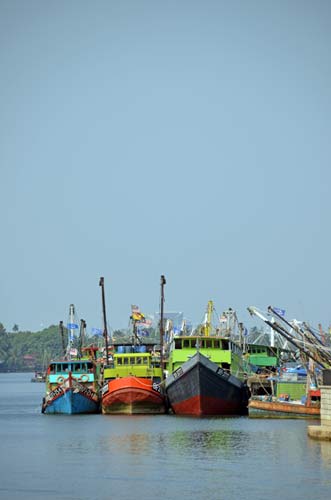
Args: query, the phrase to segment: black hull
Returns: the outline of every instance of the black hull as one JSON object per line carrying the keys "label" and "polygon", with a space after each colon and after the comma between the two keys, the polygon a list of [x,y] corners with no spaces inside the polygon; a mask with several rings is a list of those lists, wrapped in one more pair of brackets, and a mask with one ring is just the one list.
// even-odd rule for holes
{"label": "black hull", "polygon": [[166,392],[169,403],[173,411],[177,414],[201,416],[206,415],[248,415],[248,407],[249,392],[247,386],[236,377],[227,373],[215,363],[211,361],[198,351],[190,360],[186,362],[166,379]]}

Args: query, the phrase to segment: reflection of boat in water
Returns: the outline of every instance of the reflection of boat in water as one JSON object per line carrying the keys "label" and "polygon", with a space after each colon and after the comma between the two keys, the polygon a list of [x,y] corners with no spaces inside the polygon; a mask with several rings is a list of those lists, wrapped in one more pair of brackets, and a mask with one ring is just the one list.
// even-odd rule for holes
{"label": "reflection of boat in water", "polygon": [[213,330],[211,324],[211,317],[213,309],[213,303],[209,300],[205,325],[200,329],[196,335],[173,337],[169,344],[166,367],[169,374],[165,381],[166,393],[171,407],[174,413],[199,416],[208,415],[240,415],[247,414],[249,391],[245,381],[242,352],[239,345],[229,337],[224,337],[217,330]]}
{"label": "reflection of boat in water", "polygon": [[[48,367],[46,377],[46,391],[42,406],[42,413],[49,414],[66,414],[97,413],[99,410],[99,387],[98,374],[100,365],[97,362],[96,356],[98,349],[97,347],[82,347],[82,342],[80,341],[78,349],[72,348],[72,335],[70,332],[67,349],[63,359],[58,359],[51,362]],[[84,330],[86,325],[83,319],[81,323],[80,339],[82,339]],[[61,335],[63,338],[63,327],[62,322],[60,324]],[[74,306],[70,305],[71,315],[74,311]],[[71,318],[70,326],[74,324]]]}

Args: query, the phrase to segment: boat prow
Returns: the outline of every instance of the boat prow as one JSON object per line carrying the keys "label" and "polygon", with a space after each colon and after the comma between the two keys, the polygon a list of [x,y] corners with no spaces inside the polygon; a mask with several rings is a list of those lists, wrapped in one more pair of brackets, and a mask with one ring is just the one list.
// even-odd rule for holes
{"label": "boat prow", "polygon": [[249,395],[247,386],[237,378],[210,360],[201,353],[198,350],[188,361],[184,363],[166,379],[166,391],[171,407],[175,414],[199,416],[210,415],[246,415]]}

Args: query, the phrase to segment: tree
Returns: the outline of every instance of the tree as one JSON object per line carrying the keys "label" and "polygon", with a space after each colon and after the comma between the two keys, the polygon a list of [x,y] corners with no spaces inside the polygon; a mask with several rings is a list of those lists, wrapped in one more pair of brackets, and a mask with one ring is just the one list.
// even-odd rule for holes
{"label": "tree", "polygon": [[13,332],[18,332],[19,330],[19,326],[16,324],[15,323],[12,329]]}

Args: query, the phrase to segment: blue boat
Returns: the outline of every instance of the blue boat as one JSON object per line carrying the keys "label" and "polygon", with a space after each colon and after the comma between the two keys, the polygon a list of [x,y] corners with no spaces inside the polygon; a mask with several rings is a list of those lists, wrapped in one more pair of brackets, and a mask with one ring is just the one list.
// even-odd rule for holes
{"label": "blue boat", "polygon": [[61,360],[51,362],[48,368],[46,376],[46,392],[42,406],[42,413],[49,414],[68,414],[99,413],[99,393],[97,375],[97,365],[96,361],[85,359],[78,360]]}
{"label": "blue boat", "polygon": [[74,330],[79,327],[74,320],[74,305],[70,304],[70,320],[67,326],[68,332],[68,342],[65,346],[63,322],[60,322],[60,329],[62,340],[63,354],[63,358],[51,361],[46,372],[46,390],[42,405],[42,413],[49,414],[69,414],[98,413],[100,410],[100,376],[101,364],[97,358],[99,350],[96,346],[83,347],[86,324],[84,320],[81,320],[80,334],[75,347],[73,343],[75,339]]}

